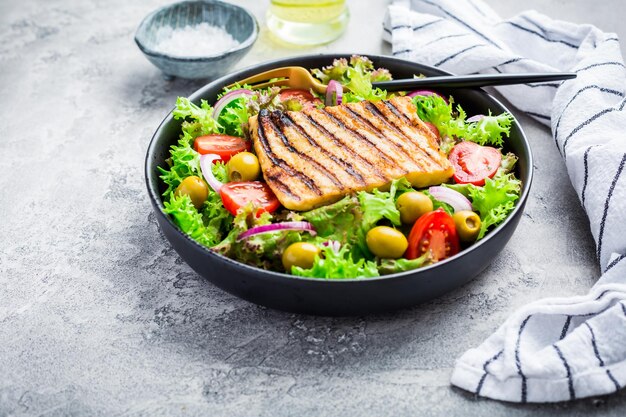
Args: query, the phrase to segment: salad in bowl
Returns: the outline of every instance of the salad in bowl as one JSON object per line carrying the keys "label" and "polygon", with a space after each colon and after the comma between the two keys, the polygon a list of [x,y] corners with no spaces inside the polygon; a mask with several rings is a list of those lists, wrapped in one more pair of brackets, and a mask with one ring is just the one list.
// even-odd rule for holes
{"label": "salad in bowl", "polygon": [[181,122],[178,142],[170,148],[166,164],[159,167],[164,211],[183,233],[210,251],[254,267],[295,276],[327,280],[364,279],[423,268],[448,259],[480,242],[513,212],[524,186],[514,170],[518,157],[508,150],[507,140],[515,120],[509,112],[468,115],[451,95],[425,90],[394,93],[372,88],[372,82],[392,79],[389,70],[375,67],[368,57],[337,58],[330,65],[312,69],[311,73],[327,86],[326,94],[280,87],[256,88],[237,84],[223,88],[216,102],[201,100],[198,104],[179,96],[172,116]]}

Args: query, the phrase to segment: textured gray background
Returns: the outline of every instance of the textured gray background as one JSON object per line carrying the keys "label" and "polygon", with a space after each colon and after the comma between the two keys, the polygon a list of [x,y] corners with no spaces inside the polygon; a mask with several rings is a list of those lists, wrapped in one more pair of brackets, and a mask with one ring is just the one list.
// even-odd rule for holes
{"label": "textured gray background", "polygon": [[[536,179],[522,224],[500,257],[471,284],[426,305],[393,314],[346,319],[309,317],[277,312],[249,304],[212,287],[184,264],[158,231],[145,191],[142,171],[144,154],[151,135],[178,95],[188,95],[203,83],[178,80],[167,81],[140,55],[131,38],[140,19],[164,1],[94,0],[0,1],[0,284],[0,416],[124,415],[141,416],[192,415],[287,415],[432,416],[475,415],[515,416],[534,411],[541,415],[584,415],[594,411],[620,417],[626,412],[626,391],[610,397],[557,405],[513,405],[478,399],[448,385],[455,358],[490,334],[515,308],[540,297],[583,294],[598,276],[587,224],[547,130],[519,113],[536,155]],[[531,7],[575,21],[590,21],[610,30],[623,31],[620,20],[626,13],[624,2],[613,0],[592,7],[590,1],[490,1],[503,16]],[[317,52],[389,52],[381,40],[381,21],[386,1],[350,1],[353,16],[346,36]],[[311,52],[278,47],[264,33],[240,66],[275,57]],[[238,1],[253,10],[262,21],[265,1]]]}

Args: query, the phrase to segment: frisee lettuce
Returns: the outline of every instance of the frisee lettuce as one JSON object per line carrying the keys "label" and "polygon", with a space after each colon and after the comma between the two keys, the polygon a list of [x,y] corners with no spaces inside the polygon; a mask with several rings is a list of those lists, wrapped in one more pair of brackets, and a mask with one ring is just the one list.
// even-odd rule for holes
{"label": "frisee lettuce", "polygon": [[253,90],[255,94],[247,101],[247,110],[250,117],[258,114],[261,110],[265,109],[269,111],[278,110],[286,110],[285,107],[281,101],[279,95],[281,91],[281,87],[267,87],[269,88]]}
{"label": "frisee lettuce", "polygon": [[221,127],[221,133],[232,136],[243,137],[245,136],[244,130],[244,126],[247,126],[249,116],[247,108],[247,99],[240,97],[230,103],[223,109],[218,118],[218,121]]}
{"label": "frisee lettuce", "polygon": [[223,108],[217,119],[218,123],[218,131],[223,134],[240,137],[247,137],[248,123],[249,118],[259,113],[261,109],[276,110],[301,110],[289,108],[278,98],[282,88],[277,87],[270,87],[259,89],[253,89],[253,87],[247,84],[240,85],[236,82],[233,86],[224,88],[218,98],[218,100],[228,93],[235,90],[244,89],[253,91],[252,95],[236,99],[230,102],[227,106]]}
{"label": "frisee lettuce", "polygon": [[[199,212],[193,205],[189,196],[185,195],[177,195],[173,190],[163,195],[169,198],[164,202],[165,208],[165,212],[171,215],[175,222],[183,232],[189,235],[203,245],[210,247],[220,242],[231,227],[233,217],[224,207],[219,193],[209,188],[208,197]],[[219,162],[212,166],[213,173],[219,181],[226,181],[227,173],[226,167],[223,163]],[[168,180],[173,179],[177,172],[174,168],[183,166],[180,164],[174,167],[169,171],[163,171]],[[169,188],[172,188],[172,184],[168,182]]]}
{"label": "frisee lettuce", "polygon": [[[220,133],[233,136],[242,137],[246,137],[247,126],[248,120],[250,116],[248,102],[251,98],[245,97],[241,97],[232,101],[224,108],[222,110],[218,117],[218,122],[220,126]],[[240,85],[239,83],[235,83],[233,86],[224,88],[221,94],[218,95],[218,101],[227,94],[232,91],[243,89],[252,90],[251,86],[247,84]]]}
{"label": "frisee lettuce", "polygon": [[313,267],[309,269],[304,269],[296,266],[292,267],[291,273],[296,276],[331,279],[366,278],[379,276],[376,263],[366,260],[362,258],[355,261],[347,246],[343,244],[337,252],[332,247],[328,246],[322,248],[322,256],[317,256],[314,263]]}
{"label": "frisee lettuce", "polygon": [[489,228],[498,224],[505,220],[508,215],[515,207],[515,203],[519,198],[521,187],[521,181],[516,178],[513,174],[505,174],[491,179],[487,178],[483,187],[474,186],[469,188],[469,196],[472,201],[473,208],[480,214],[481,220],[481,228],[478,237],[479,240],[483,237]]}
{"label": "frisee lettuce", "polygon": [[387,92],[381,89],[373,89],[372,82],[385,81],[392,79],[391,75],[388,70],[380,68],[375,70],[371,60],[366,57],[354,55],[349,61],[344,58],[334,60],[332,65],[318,69],[312,69],[311,72],[326,85],[331,79],[337,81],[348,89],[343,96],[343,102],[359,102],[364,100],[377,101],[382,100],[387,98]]}
{"label": "frisee lettuce", "polygon": [[401,226],[400,213],[395,202],[398,189],[405,191],[411,188],[411,184],[404,178],[392,182],[389,192],[383,192],[375,189],[371,192],[361,192],[357,193],[361,209],[363,214],[360,224],[354,224],[357,234],[357,244],[363,256],[371,259],[373,256],[366,242],[366,236],[368,231],[375,227],[377,223],[383,219],[389,220],[394,226]]}
{"label": "frisee lettuce", "polygon": [[347,246],[355,258],[364,257],[368,259],[374,259],[367,246],[365,238],[368,231],[380,221],[386,219],[395,225],[400,225],[400,214],[395,203],[396,197],[401,193],[412,189],[410,184],[405,178],[392,181],[389,192],[375,190],[368,192],[360,192],[353,196],[348,196],[335,203],[305,212],[300,213],[302,219],[311,223],[315,228],[319,236],[327,240],[336,240]]}
{"label": "frisee lettuce", "polygon": [[171,146],[170,151],[170,157],[166,161],[169,166],[169,171],[159,166],[158,168],[161,174],[160,177],[168,187],[163,194],[165,196],[170,194],[180,183],[185,178],[189,176],[201,176],[200,161],[200,155],[191,146],[193,140],[188,132],[184,132],[182,137],[176,145]]}
{"label": "frisee lettuce", "polygon": [[221,132],[221,127],[212,117],[213,109],[206,100],[201,100],[200,106],[196,105],[187,98],[183,97],[178,97],[175,108],[172,112],[174,118],[178,120],[183,120],[181,128],[182,132],[181,136],[177,144],[172,146],[170,150],[170,158],[166,161],[170,169],[158,168],[162,175],[160,177],[168,187],[162,195],[169,195],[180,183],[185,178],[193,175],[201,177],[200,160],[200,155],[192,147],[194,139],[199,136]]}
{"label": "frisee lettuce", "polygon": [[365,233],[375,226],[378,222],[384,218],[388,219],[392,224],[398,226],[401,224],[400,213],[395,203],[398,191],[404,192],[411,189],[411,185],[404,177],[400,179],[392,181],[389,192],[384,192],[374,189],[371,193],[365,192],[359,192],[357,195],[363,212],[363,216],[361,226]]}
{"label": "frisee lettuce", "polygon": [[[230,214],[226,211],[221,211],[219,206],[223,209],[220,201],[218,206],[208,201],[205,206],[206,213],[200,213],[194,206],[189,195],[176,195],[172,192],[168,201],[164,202],[165,209],[165,213],[170,214],[181,230],[199,243],[207,247],[211,247],[218,243],[222,239],[224,227],[230,223]],[[204,219],[208,216],[210,220],[207,223]]]}
{"label": "frisee lettuce", "polygon": [[441,97],[437,95],[423,96],[418,96],[413,97],[413,102],[417,109],[418,117],[423,121],[432,123],[437,127],[442,138],[447,137],[451,138],[458,137],[463,137],[466,132],[465,125],[466,114],[460,106],[457,106],[457,114],[453,108],[453,101],[451,97],[448,103]]}
{"label": "frisee lettuce", "polygon": [[437,127],[443,140],[441,146],[442,151],[448,153],[456,142],[452,139],[467,140],[480,144],[498,147],[503,147],[503,135],[508,136],[514,118],[509,112],[494,116],[490,114],[475,122],[467,122],[465,112],[460,105],[455,105],[451,96],[448,103],[440,96],[434,95],[431,96],[415,96],[413,101],[417,108],[417,113],[421,120],[432,123]]}
{"label": "frisee lettuce", "polygon": [[201,100],[200,106],[195,104],[185,97],[178,97],[175,108],[172,112],[174,118],[178,120],[184,120],[182,124],[182,129],[183,135],[187,133],[192,140],[199,136],[216,133],[220,133],[221,127],[218,122],[213,119],[213,107],[205,100]]}
{"label": "frisee lettuce", "polygon": [[242,240],[237,240],[238,236],[251,228],[272,223],[273,216],[265,211],[260,216],[256,218],[257,207],[250,203],[239,211],[233,222],[233,228],[225,239],[212,248],[217,252],[247,264],[270,270],[283,270],[281,259],[282,253],[290,244],[301,241],[317,241],[317,238],[313,237],[308,233],[293,231],[279,231],[254,235]]}
{"label": "frisee lettuce", "polygon": [[302,219],[311,223],[316,230],[318,236],[327,240],[333,240],[338,241],[350,248],[355,256],[363,256],[362,250],[363,244],[361,242],[364,238],[361,234],[359,226],[363,218],[363,212],[357,197],[353,196],[347,196],[335,203],[305,212],[300,213]]}
{"label": "frisee lettuce", "polygon": [[[288,110],[290,105],[279,100],[280,89],[275,86],[257,91],[249,98],[241,98],[232,102],[222,110],[217,121],[213,117],[213,108],[203,99],[198,106],[185,97],[178,97],[173,117],[182,121],[182,133],[179,142],[170,148],[169,170],[160,168],[162,180],[167,184],[165,210],[183,231],[201,244],[238,261],[267,269],[282,270],[281,255],[290,244],[301,241],[308,241],[322,248],[322,254],[311,269],[293,268],[293,275],[331,279],[369,277],[410,270],[427,265],[431,261],[426,255],[417,259],[378,260],[369,250],[365,240],[366,233],[380,222],[400,226],[400,214],[395,203],[401,193],[412,190],[410,183],[404,179],[393,181],[388,191],[358,192],[335,203],[303,213],[285,211],[276,218],[266,212],[256,218],[254,206],[248,205],[234,219],[223,205],[219,194],[210,189],[207,200],[200,210],[196,210],[188,196],[178,196],[173,192],[183,179],[191,175],[202,177],[199,161],[200,156],[192,147],[195,137],[216,133],[243,137],[249,117],[256,114],[262,109],[275,110]],[[503,146],[503,136],[508,136],[513,118],[508,112],[494,117],[490,114],[475,122],[467,122],[465,113],[461,107],[438,96],[416,96],[414,100],[419,118],[434,124],[442,135],[441,148],[447,153],[459,140],[469,140],[482,145]],[[502,222],[514,208],[520,193],[521,183],[511,172],[517,159],[514,154],[505,154],[495,178],[486,180],[485,186],[463,185],[448,185],[470,198],[482,221],[479,239],[492,227]],[[349,60],[337,59],[332,65],[312,72],[323,81],[336,80],[345,86],[344,102],[374,101],[388,98],[386,92],[372,87],[372,82],[390,80],[389,71],[382,69],[375,70],[369,58],[354,56]],[[257,235],[238,241],[237,237],[249,228],[282,220],[283,217],[306,220],[313,224],[318,233],[315,237],[303,232],[276,232]],[[222,182],[227,181],[226,165],[218,163],[213,165],[214,175]],[[335,240],[343,243],[338,251],[321,244],[329,240]],[[448,212],[452,211],[448,205],[433,199],[435,208],[442,206]],[[232,89],[245,88],[250,86],[236,86]]]}
{"label": "frisee lettuce", "polygon": [[522,182],[512,173],[505,173],[501,171],[492,178],[486,178],[484,186],[477,186],[470,184],[443,184],[447,187],[457,191],[469,198],[472,202],[473,209],[479,213],[481,220],[481,228],[477,239],[482,239],[490,228],[499,224],[506,219],[508,215],[515,207],[515,202],[519,199]]}
{"label": "frisee lettuce", "polygon": [[466,139],[482,145],[489,145],[497,147],[502,147],[504,143],[502,137],[504,135],[508,137],[510,133],[510,129],[514,120],[512,115],[509,113],[503,113],[494,117],[489,111],[489,115],[485,116],[477,122],[470,123],[468,129],[470,132]]}

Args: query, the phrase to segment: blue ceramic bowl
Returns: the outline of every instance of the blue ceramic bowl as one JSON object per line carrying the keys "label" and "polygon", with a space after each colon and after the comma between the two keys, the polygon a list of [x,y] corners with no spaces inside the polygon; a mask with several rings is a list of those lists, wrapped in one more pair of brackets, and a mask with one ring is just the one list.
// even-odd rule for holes
{"label": "blue ceramic bowl", "polygon": [[[224,74],[246,54],[258,37],[259,27],[255,17],[244,8],[217,0],[199,0],[197,1],[184,1],[163,7],[153,12],[142,21],[135,34],[135,41],[140,49],[148,59],[166,75],[190,79],[215,78]],[[173,29],[196,25],[204,22],[214,26],[221,27],[241,44],[235,48],[212,56],[193,57],[170,56],[158,50],[156,34],[160,27],[169,27]]]}

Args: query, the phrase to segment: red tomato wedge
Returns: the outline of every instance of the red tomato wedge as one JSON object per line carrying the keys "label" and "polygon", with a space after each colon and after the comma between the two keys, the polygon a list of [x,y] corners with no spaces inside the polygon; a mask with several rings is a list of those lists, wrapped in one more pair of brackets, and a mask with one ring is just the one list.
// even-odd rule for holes
{"label": "red tomato wedge", "polygon": [[288,110],[301,110],[315,108],[323,104],[322,100],[312,95],[309,91],[296,89],[283,89],[279,94],[279,100],[285,104]]}
{"label": "red tomato wedge", "polygon": [[492,147],[482,146],[473,142],[465,141],[454,146],[449,155],[449,160],[452,164],[455,170],[454,179],[458,184],[473,184],[479,186],[485,185],[485,178],[492,178],[496,173],[501,164],[502,154],[498,149]]}
{"label": "red tomato wedge", "polygon": [[256,213],[257,218],[264,211],[271,213],[275,211],[280,207],[280,203],[277,198],[266,183],[258,181],[251,181],[249,182],[231,182],[223,185],[220,190],[220,195],[225,208],[232,214],[236,216],[239,209],[251,202],[259,208]]}
{"label": "red tomato wedge", "polygon": [[405,254],[406,259],[413,259],[417,258],[425,253],[429,253],[433,263],[452,256],[458,253],[460,249],[460,243],[453,218],[442,209],[436,210],[422,215],[415,223],[409,235],[409,245]]}
{"label": "red tomato wedge", "polygon": [[250,150],[250,142],[238,137],[216,134],[201,136],[195,139],[194,144],[194,149],[201,154],[216,154],[221,157],[221,161],[225,163],[229,161],[231,157],[240,152],[246,151]]}

